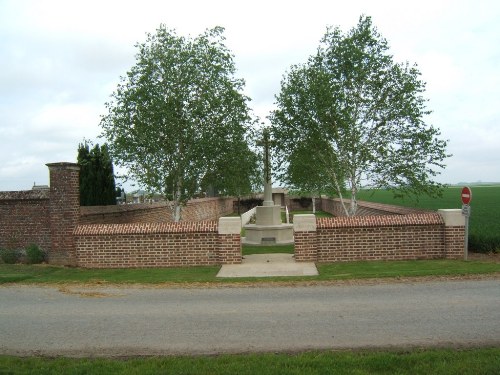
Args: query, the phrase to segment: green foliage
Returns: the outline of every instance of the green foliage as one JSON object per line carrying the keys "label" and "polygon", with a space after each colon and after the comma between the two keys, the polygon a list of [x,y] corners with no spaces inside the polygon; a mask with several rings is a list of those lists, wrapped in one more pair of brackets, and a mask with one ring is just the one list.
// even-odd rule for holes
{"label": "green foliage", "polygon": [[[479,252],[500,252],[500,186],[472,186],[473,196],[471,203],[471,216],[469,222],[470,227],[469,232],[469,247],[472,251]],[[358,199],[374,202],[407,206],[416,207],[435,210],[448,208],[457,209],[461,207],[461,199],[460,197],[461,187],[448,187],[443,190],[442,196],[437,198],[429,197],[421,197],[418,201],[414,201],[401,198],[395,198],[391,192],[383,189],[365,190],[361,190],[358,195]]]}
{"label": "green foliage", "polygon": [[[262,184],[261,179],[261,171],[259,167],[259,156],[248,147],[253,141],[253,137],[247,135],[247,138],[233,139],[231,149],[219,154],[213,162],[213,167],[204,177],[199,186],[203,191],[207,191],[210,187],[214,189],[219,196],[232,196],[239,197],[248,195],[259,189]],[[251,135],[251,129],[248,129]]]}
{"label": "green foliage", "polygon": [[80,206],[110,205],[116,205],[116,195],[113,165],[106,143],[101,147],[97,143],[91,150],[89,143],[85,142],[83,144],[79,144],[77,160],[80,167]]}
{"label": "green foliage", "polygon": [[[321,168],[322,160],[317,153],[311,151],[312,144],[303,139],[297,141],[295,146],[288,155],[288,163],[283,164],[278,157],[279,165],[276,172],[279,180],[284,182],[295,194],[302,195],[321,196],[323,193],[329,196],[338,195],[337,188],[334,183],[334,179],[330,176],[328,170]],[[341,177],[338,188],[343,193],[345,190],[345,183]]]}
{"label": "green foliage", "polygon": [[17,250],[11,249],[0,249],[0,257],[5,264],[14,264],[18,261],[19,257],[19,253]]}
{"label": "green foliage", "polygon": [[43,262],[45,258],[45,253],[40,249],[38,245],[34,244],[31,244],[26,247],[26,253],[27,259],[29,264],[38,264]]}
{"label": "green foliage", "polygon": [[223,28],[219,27],[206,31],[194,39],[183,37],[161,25],[154,34],[148,34],[146,42],[137,45],[136,63],[122,79],[112,97],[112,101],[106,104],[108,112],[101,120],[103,135],[109,142],[111,154],[119,165],[128,169],[130,177],[148,190],[162,194],[170,204],[174,221],[180,220],[182,204],[201,191],[210,187],[227,194],[243,194],[248,191],[256,159],[248,145],[248,140],[251,136],[250,126],[254,123],[247,105],[248,98],[242,94],[244,81],[234,78],[235,68],[232,55],[224,43]]}
{"label": "green foliage", "polygon": [[[446,157],[446,142],[439,139],[440,132],[432,126],[425,124],[424,119],[429,112],[425,107],[426,101],[423,96],[425,85],[416,66],[394,63],[387,42],[372,25],[371,17],[361,17],[357,26],[344,35],[339,28],[328,28],[315,55],[310,57],[306,64],[292,66],[281,83],[281,90],[277,98],[277,109],[270,116],[277,162],[275,167],[294,185],[304,189],[314,189],[307,180],[314,179],[324,185],[334,189],[341,198],[346,185],[354,198],[363,181],[377,187],[382,187],[392,190],[395,195],[421,195],[438,196],[443,186],[433,180]],[[355,214],[356,209],[355,198],[349,210],[344,206],[346,214]]]}

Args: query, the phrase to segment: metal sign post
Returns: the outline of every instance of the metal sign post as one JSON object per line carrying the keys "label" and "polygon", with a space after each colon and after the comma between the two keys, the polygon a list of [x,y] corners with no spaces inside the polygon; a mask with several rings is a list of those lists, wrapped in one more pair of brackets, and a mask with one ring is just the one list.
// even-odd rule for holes
{"label": "metal sign post", "polygon": [[469,223],[469,219],[471,212],[471,208],[469,204],[472,198],[472,193],[470,188],[468,187],[464,187],[461,192],[461,197],[463,205],[462,206],[462,213],[465,217],[465,229],[464,252],[464,260],[467,260],[468,252],[468,241]]}

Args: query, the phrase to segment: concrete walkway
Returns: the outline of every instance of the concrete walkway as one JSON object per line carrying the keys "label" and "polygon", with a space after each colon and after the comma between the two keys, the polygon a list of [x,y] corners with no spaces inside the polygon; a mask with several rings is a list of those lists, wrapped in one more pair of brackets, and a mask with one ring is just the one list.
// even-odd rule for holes
{"label": "concrete walkway", "polygon": [[314,276],[319,274],[314,263],[310,262],[304,262],[296,263],[293,257],[293,254],[277,253],[271,254],[260,254],[246,255],[243,257],[242,264],[234,265],[223,265],[216,277],[261,277],[284,276]]}

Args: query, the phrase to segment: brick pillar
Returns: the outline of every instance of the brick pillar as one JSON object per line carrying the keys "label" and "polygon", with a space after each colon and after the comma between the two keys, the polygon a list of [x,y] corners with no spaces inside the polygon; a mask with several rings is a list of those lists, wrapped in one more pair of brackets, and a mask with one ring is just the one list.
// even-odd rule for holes
{"label": "brick pillar", "polygon": [[294,249],[295,257],[296,262],[315,262],[318,260],[317,251],[317,228],[315,215],[311,214],[301,214],[297,215],[294,215],[293,220],[295,251]]}
{"label": "brick pillar", "polygon": [[447,259],[464,259],[465,239],[465,219],[460,209],[441,209],[437,211],[442,217],[444,221],[444,244],[445,252],[444,257]]}
{"label": "brick pillar", "polygon": [[241,217],[222,217],[219,219],[218,232],[219,243],[218,254],[218,262],[221,264],[240,264],[242,261],[241,234]]}
{"label": "brick pillar", "polygon": [[49,167],[50,183],[50,199],[49,208],[51,240],[51,248],[48,254],[48,260],[50,264],[69,265],[76,265],[75,242],[74,243],[73,231],[79,222],[80,212],[79,187],[79,165],[65,162],[45,164]]}

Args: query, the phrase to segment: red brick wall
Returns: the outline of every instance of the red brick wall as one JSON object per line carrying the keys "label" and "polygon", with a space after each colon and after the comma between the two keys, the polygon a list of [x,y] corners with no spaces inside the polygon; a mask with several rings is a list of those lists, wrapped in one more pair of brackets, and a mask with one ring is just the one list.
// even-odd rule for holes
{"label": "red brick wall", "polygon": [[42,249],[46,251],[50,250],[51,244],[49,210],[49,191],[31,191],[0,192],[0,248],[9,248],[18,249],[23,248],[32,243],[36,244]]}
{"label": "red brick wall", "polygon": [[[415,208],[384,204],[362,201],[358,201],[358,206],[356,216],[367,216],[390,215],[404,215],[422,213],[428,213],[432,211]],[[340,199],[336,198],[335,199],[329,198],[322,198],[316,202],[318,208],[333,215],[338,217],[345,216],[345,212],[341,204]],[[344,199],[346,207],[349,208],[350,203],[350,199]]]}
{"label": "red brick wall", "polygon": [[70,265],[75,265],[76,260],[75,255],[75,247],[73,235],[73,231],[78,224],[80,215],[79,196],[79,165],[72,163],[52,163],[47,165],[50,173],[50,193],[49,208],[50,216],[51,248],[48,255],[49,263],[53,264]]}
{"label": "red brick wall", "polygon": [[[117,224],[149,222],[153,223],[164,222],[172,222],[171,212],[166,203],[144,203],[142,204],[136,204],[109,206],[99,206],[81,207],[80,210],[81,215],[80,224]],[[182,210],[182,221],[195,221],[214,220],[233,212],[233,204],[234,198],[204,198],[190,200]]]}
{"label": "red brick wall", "polygon": [[[203,220],[216,219],[233,211],[233,198],[214,198],[196,199],[188,202],[183,211],[183,223],[165,223],[171,216],[166,204],[152,204],[79,208],[79,168],[77,164],[69,163],[53,163],[48,165],[50,173],[50,191],[42,191],[0,192],[0,247],[24,247],[30,243],[35,243],[47,251],[49,264],[80,265],[91,267],[140,267],[218,264],[225,263],[241,263],[241,247],[239,234],[219,234],[217,222],[211,223]],[[109,225],[79,226],[80,220],[85,224],[97,222],[112,223],[144,223],[132,225]],[[77,258],[75,238],[80,250]],[[92,255],[95,250],[96,259],[92,260]]]}
{"label": "red brick wall", "polygon": [[295,231],[294,234],[294,257],[297,262],[314,262],[318,261],[318,252],[317,239],[316,232],[310,231]]}
{"label": "red brick wall", "polygon": [[220,234],[218,236],[218,264],[239,264],[242,262],[241,241],[240,234],[228,234],[224,235]]}
{"label": "red brick wall", "polygon": [[[371,260],[398,260],[421,259],[456,258],[457,250],[456,240],[460,238],[460,233],[452,231],[447,239],[443,219],[436,213],[424,214],[381,216],[367,216],[324,218],[317,218],[317,232],[295,232],[295,247],[299,252],[296,256],[297,261],[314,261],[325,262]],[[445,245],[452,235],[455,240],[454,245]],[[463,231],[461,237],[463,242]]]}
{"label": "red brick wall", "polygon": [[223,263],[241,263],[241,248],[239,235],[222,235],[218,233],[218,223],[214,221],[201,221],[198,222],[162,223],[108,224],[80,225],[75,230],[77,266],[88,268],[137,268],[215,265]]}
{"label": "red brick wall", "polygon": [[465,226],[451,226],[449,227],[445,227],[444,233],[445,243],[445,251],[447,259],[464,259],[464,251],[465,243],[464,245],[465,233]]}

